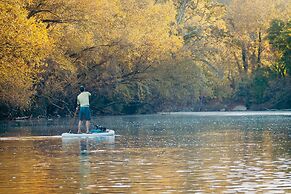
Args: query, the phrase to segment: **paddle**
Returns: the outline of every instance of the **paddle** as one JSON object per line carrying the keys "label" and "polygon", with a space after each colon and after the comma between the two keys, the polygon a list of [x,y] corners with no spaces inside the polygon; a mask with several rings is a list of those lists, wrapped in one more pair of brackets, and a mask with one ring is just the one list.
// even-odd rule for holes
{"label": "paddle", "polygon": [[76,118],[79,108],[77,107],[74,113],[73,118],[70,123],[69,133],[70,133],[74,123],[75,123]]}

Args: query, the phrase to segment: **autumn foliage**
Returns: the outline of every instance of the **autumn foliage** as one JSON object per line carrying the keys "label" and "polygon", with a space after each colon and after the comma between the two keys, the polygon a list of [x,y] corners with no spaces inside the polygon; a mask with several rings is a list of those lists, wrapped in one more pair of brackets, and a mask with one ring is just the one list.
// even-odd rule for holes
{"label": "autumn foliage", "polygon": [[[201,96],[217,109],[224,108],[227,103],[243,102],[250,105],[252,100],[241,94],[247,89],[248,97],[254,95],[249,88],[257,74],[257,70],[265,67],[274,72],[281,70],[276,67],[282,59],[281,51],[270,44],[269,34],[271,22],[276,18],[284,22],[291,16],[284,0],[266,3],[262,0],[244,1],[243,6],[238,0],[233,0],[225,4],[214,1],[180,0],[163,1],[151,0],[140,1],[136,0],[25,0],[1,0],[0,7],[0,102],[2,116],[8,116],[12,109],[25,110],[34,115],[45,114],[70,114],[75,106],[75,99],[80,83],[93,93],[92,108],[95,113],[107,114],[136,113],[169,110],[201,110]],[[260,95],[266,95],[268,87],[272,85],[269,81]],[[285,44],[286,38],[279,44]]]}
{"label": "autumn foliage", "polygon": [[1,1],[0,4],[0,46],[1,50],[0,57],[0,91],[1,89],[0,97],[1,103],[8,103],[22,107],[27,107],[30,101],[30,97],[34,94],[33,85],[36,84],[39,79],[38,74],[42,69],[45,64],[44,60],[52,50],[53,46],[53,40],[50,39],[44,24],[36,21],[35,18],[27,18],[28,11],[21,7],[18,1]]}

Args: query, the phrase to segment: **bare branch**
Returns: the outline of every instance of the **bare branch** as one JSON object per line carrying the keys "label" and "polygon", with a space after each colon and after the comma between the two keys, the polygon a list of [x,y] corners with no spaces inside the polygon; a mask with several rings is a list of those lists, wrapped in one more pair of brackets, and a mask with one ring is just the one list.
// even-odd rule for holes
{"label": "bare branch", "polygon": [[31,10],[28,15],[27,17],[28,19],[38,14],[43,12],[47,12],[53,14],[54,14],[51,10],[47,10],[46,9],[42,10]]}

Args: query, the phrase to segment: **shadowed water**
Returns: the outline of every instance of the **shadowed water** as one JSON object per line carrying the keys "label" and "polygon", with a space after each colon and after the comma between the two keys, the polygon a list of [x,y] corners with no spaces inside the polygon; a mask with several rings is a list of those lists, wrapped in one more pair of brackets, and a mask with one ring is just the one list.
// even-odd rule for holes
{"label": "shadowed water", "polygon": [[291,114],[257,113],[175,113],[159,115],[122,116],[101,117],[94,118],[93,122],[106,126],[115,130],[118,136],[86,139],[61,139],[60,134],[68,131],[71,120],[64,119],[49,121],[2,122],[0,126],[1,137],[0,142],[0,193],[256,193],[291,193]]}

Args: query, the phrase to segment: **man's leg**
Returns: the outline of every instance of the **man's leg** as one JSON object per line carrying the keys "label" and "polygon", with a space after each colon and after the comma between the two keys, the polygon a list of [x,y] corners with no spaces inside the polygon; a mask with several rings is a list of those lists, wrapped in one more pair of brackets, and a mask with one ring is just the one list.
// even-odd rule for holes
{"label": "man's leg", "polygon": [[78,133],[81,133],[81,128],[82,122],[83,121],[79,120],[78,127]]}
{"label": "man's leg", "polygon": [[86,132],[89,133],[90,125],[90,120],[87,120],[86,123]]}
{"label": "man's leg", "polygon": [[85,115],[86,121],[86,125],[85,123],[86,127],[86,133],[89,133],[90,125],[90,118],[91,120],[90,114],[90,110],[88,106],[86,109],[86,114],[85,112],[86,117]]}

